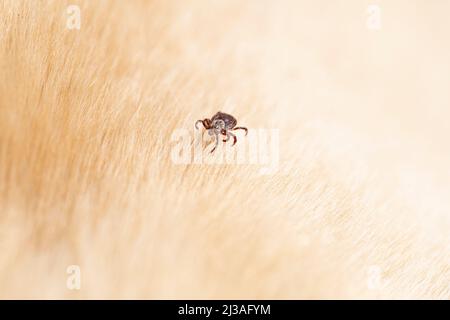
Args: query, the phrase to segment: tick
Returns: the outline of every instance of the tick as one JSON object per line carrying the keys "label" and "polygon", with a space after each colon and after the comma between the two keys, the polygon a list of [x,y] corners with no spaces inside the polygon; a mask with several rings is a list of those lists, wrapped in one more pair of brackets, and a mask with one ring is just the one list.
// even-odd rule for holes
{"label": "tick", "polygon": [[197,130],[198,128],[197,126],[200,122],[208,132],[210,136],[215,135],[215,145],[211,152],[212,153],[216,148],[218,144],[219,139],[219,135],[227,136],[223,140],[223,142],[227,142],[232,136],[234,141],[233,146],[236,144],[237,140],[236,136],[229,131],[240,130],[244,130],[247,136],[248,129],[244,127],[236,127],[237,121],[234,117],[228,114],[219,111],[211,119],[205,118],[206,119],[196,121],[195,126]]}

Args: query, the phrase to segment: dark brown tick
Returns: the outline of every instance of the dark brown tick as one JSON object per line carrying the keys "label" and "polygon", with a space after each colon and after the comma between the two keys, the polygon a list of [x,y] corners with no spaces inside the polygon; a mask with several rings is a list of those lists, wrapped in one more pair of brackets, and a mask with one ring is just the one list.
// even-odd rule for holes
{"label": "dark brown tick", "polygon": [[234,117],[228,114],[218,111],[211,119],[205,118],[204,120],[200,120],[196,121],[195,126],[198,130],[197,124],[201,123],[208,132],[209,135],[215,135],[215,145],[211,152],[212,153],[216,148],[218,144],[220,134],[226,136],[226,139],[223,140],[223,142],[227,142],[229,140],[230,136],[234,138],[233,146],[236,144],[237,140],[236,136],[229,131],[240,130],[244,130],[247,136],[248,129],[244,127],[236,127],[237,121]]}

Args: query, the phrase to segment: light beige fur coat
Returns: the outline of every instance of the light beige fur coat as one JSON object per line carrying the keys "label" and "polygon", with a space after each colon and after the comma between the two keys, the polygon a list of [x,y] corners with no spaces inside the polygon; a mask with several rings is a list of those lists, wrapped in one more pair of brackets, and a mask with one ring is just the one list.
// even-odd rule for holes
{"label": "light beige fur coat", "polygon": [[[170,1],[118,0],[62,1],[0,0],[0,298],[450,298],[450,44],[450,1],[332,1],[218,0]],[[174,131],[185,130],[194,138],[194,121],[211,116],[218,110],[233,114],[240,124],[254,130],[278,130],[276,148],[279,158],[277,171],[261,174],[261,163],[210,164],[207,151],[201,163],[180,163],[174,160]],[[240,133],[235,148],[251,144],[251,139]]]}

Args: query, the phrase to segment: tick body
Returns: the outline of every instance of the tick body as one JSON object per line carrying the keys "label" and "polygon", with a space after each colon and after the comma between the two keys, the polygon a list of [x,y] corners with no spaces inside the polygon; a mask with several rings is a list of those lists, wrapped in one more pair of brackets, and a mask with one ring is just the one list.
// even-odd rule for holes
{"label": "tick body", "polygon": [[225,136],[222,142],[227,142],[233,136],[233,147],[237,140],[236,136],[230,131],[239,130],[244,130],[247,136],[248,129],[244,127],[236,127],[237,121],[234,117],[228,114],[219,111],[210,119],[206,118],[202,120],[198,120],[195,124],[195,126],[198,130],[198,124],[201,123],[208,132],[209,135],[215,135],[215,145],[211,152],[214,152],[218,144],[219,139],[219,135]]}

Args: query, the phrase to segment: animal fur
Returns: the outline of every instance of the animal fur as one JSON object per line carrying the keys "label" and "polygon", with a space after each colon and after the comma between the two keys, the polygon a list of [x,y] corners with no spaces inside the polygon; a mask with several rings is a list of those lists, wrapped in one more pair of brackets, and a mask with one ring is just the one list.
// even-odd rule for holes
{"label": "animal fur", "polygon": [[[376,1],[382,10],[382,29],[375,31],[366,27],[368,1],[273,1],[269,0],[119,1],[51,1],[1,0],[0,9],[0,298],[278,298],[450,298],[450,132],[449,119],[450,88],[449,1]],[[219,110],[232,114],[249,129],[279,129],[279,171],[261,176],[259,164],[175,164],[171,158],[172,134],[177,129],[193,130],[194,121],[210,116]],[[81,268],[81,288],[69,291],[67,268],[73,264]],[[81,29],[67,29],[68,5],[80,6]]]}

